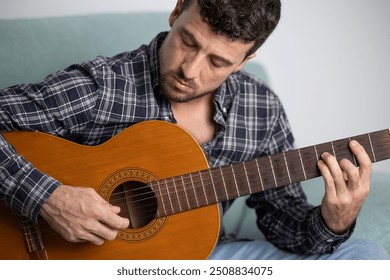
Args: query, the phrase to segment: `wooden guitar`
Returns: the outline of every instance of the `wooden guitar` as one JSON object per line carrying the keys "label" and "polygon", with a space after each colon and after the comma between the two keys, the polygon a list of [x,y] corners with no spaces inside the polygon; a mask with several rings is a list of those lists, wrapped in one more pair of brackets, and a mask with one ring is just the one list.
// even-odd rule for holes
{"label": "wooden guitar", "polygon": [[93,187],[101,196],[111,203],[120,206],[122,210],[121,215],[129,217],[131,224],[128,229],[120,231],[116,239],[101,246],[96,246],[89,243],[69,243],[47,225],[44,220],[34,223],[25,218],[14,215],[2,201],[0,205],[0,259],[204,259],[211,253],[217,241],[220,227],[220,212],[216,203],[319,176],[321,176],[316,164],[321,154],[327,150],[338,158],[347,158],[356,163],[356,160],[348,148],[348,142],[352,139],[358,140],[365,148],[374,163],[390,157],[390,135],[388,129],[252,160],[245,162],[210,169],[201,148],[191,136],[176,125],[160,121],[148,121],[130,127],[102,145],[94,146],[84,146],[46,134],[35,132],[8,132],[3,134],[20,154],[42,171],[68,185]]}

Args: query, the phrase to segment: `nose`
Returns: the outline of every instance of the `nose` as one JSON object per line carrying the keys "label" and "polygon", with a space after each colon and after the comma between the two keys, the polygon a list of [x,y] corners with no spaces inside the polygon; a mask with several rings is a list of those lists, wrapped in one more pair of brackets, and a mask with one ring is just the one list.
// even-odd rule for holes
{"label": "nose", "polygon": [[195,54],[188,55],[185,57],[183,62],[181,66],[181,69],[183,74],[186,79],[190,80],[198,77],[203,66],[202,65],[202,59],[201,55],[198,54],[200,53],[193,53]]}

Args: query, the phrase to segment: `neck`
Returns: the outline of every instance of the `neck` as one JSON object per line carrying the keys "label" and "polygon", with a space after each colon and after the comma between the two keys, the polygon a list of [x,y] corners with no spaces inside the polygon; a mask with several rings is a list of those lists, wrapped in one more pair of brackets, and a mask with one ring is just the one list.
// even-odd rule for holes
{"label": "neck", "polygon": [[202,144],[209,141],[213,138],[215,131],[215,123],[213,119],[215,110],[214,104],[213,102],[214,98],[214,94],[209,94],[199,98],[195,99],[188,102],[183,103],[171,102],[171,105],[173,113],[178,125],[182,127],[191,132],[191,134],[197,138],[198,142]]}

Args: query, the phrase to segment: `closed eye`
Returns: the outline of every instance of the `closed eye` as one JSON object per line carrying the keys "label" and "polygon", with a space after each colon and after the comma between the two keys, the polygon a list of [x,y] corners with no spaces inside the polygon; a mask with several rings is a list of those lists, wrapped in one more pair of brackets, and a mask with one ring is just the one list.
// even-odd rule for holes
{"label": "closed eye", "polygon": [[193,36],[192,36],[184,30],[181,37],[182,37],[182,43],[186,46],[191,48],[195,48],[198,47],[198,44],[194,41]]}

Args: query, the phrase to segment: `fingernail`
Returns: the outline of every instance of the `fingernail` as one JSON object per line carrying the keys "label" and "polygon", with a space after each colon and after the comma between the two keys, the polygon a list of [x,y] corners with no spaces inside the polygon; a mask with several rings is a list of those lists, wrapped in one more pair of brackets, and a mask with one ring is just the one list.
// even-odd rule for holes
{"label": "fingernail", "polygon": [[355,140],[351,140],[350,143],[351,146],[354,147],[357,145],[357,141]]}

